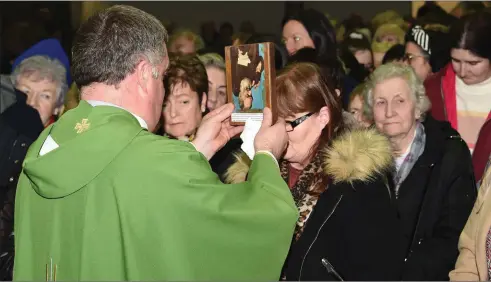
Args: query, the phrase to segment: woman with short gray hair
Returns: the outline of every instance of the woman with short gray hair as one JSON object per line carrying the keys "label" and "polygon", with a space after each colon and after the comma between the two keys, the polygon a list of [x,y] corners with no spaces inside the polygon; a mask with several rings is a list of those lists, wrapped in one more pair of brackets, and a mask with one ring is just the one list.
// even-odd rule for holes
{"label": "woman with short gray hair", "polygon": [[373,91],[376,85],[377,84],[386,80],[397,77],[404,78],[410,90],[411,97],[415,102],[415,109],[418,114],[418,121],[424,121],[425,116],[431,107],[431,103],[425,93],[425,89],[422,83],[420,82],[412,69],[407,67],[402,67],[396,64],[388,64],[384,66],[383,71],[377,72],[372,75],[366,86],[366,113],[373,119],[373,113],[372,109],[374,105],[373,95]]}
{"label": "woman with short gray hair", "polygon": [[17,89],[27,95],[27,104],[34,108],[39,112],[43,125],[46,126],[55,121],[53,117],[61,113],[65,95],[68,90],[66,75],[67,70],[59,60],[44,56],[39,55],[30,57],[22,61],[14,70],[12,74],[12,82]]}
{"label": "woman with short gray hair", "polygon": [[458,255],[457,246],[458,240],[476,199],[476,189],[469,149],[458,133],[446,122],[437,121],[426,115],[431,106],[422,83],[412,68],[401,64],[391,63],[378,67],[370,76],[365,93],[366,114],[373,117],[375,127],[389,138],[395,163],[393,178],[404,241],[401,246],[404,253],[404,267],[401,280],[413,280],[442,281],[448,279],[448,273],[454,265]]}

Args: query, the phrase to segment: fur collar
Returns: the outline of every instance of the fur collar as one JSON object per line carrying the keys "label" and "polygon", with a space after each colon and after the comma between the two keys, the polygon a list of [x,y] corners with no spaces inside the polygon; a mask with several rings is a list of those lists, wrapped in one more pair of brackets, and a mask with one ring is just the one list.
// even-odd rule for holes
{"label": "fur collar", "polygon": [[[390,146],[389,140],[374,129],[367,129],[355,128],[346,131],[335,139],[328,147],[322,149],[323,157],[323,170],[325,174],[331,177],[334,183],[345,182],[352,183],[356,181],[367,182],[371,181],[379,175],[391,169],[393,165],[393,161]],[[239,183],[245,181],[251,162],[251,161],[244,152],[234,154],[236,161],[229,168],[225,174],[225,179],[227,183]]]}

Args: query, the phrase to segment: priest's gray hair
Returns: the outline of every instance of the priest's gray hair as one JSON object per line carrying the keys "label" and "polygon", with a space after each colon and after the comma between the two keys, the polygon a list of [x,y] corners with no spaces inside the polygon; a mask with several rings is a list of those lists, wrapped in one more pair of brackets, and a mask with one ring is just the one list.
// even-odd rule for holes
{"label": "priest's gray hair", "polygon": [[212,67],[216,68],[224,72],[226,71],[225,63],[223,57],[216,53],[206,53],[206,54],[199,56],[199,58],[205,67],[205,68]]}
{"label": "priest's gray hair", "polygon": [[415,110],[419,110],[420,114],[419,122],[425,120],[426,113],[431,109],[431,103],[426,95],[425,88],[422,81],[418,77],[412,68],[412,67],[398,63],[389,63],[380,66],[370,75],[363,93],[365,103],[364,104],[364,114],[368,117],[373,120],[374,93],[373,92],[376,85],[392,78],[400,78],[404,79],[410,88],[411,96],[416,103]]}
{"label": "priest's gray hair", "polygon": [[56,106],[58,107],[63,105],[65,96],[68,91],[68,87],[66,77],[66,70],[64,65],[58,60],[45,56],[37,55],[24,59],[14,70],[11,76],[13,85],[16,85],[20,77],[25,76],[32,80],[37,81],[48,80],[55,83],[57,88],[56,95],[57,95]]}
{"label": "priest's gray hair", "polygon": [[74,80],[79,88],[94,83],[103,83],[109,85],[117,85],[129,75],[133,73],[138,63],[146,59],[154,68],[152,72],[158,76],[156,66],[163,63],[167,55],[166,44],[168,37],[167,32],[162,23],[155,17],[134,7],[126,5],[114,5],[93,15],[81,25],[75,36],[72,51],[72,72]]}

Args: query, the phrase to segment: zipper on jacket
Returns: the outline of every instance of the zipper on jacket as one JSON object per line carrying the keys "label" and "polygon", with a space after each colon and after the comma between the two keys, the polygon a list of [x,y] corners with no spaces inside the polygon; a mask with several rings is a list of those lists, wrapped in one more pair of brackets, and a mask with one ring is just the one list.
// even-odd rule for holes
{"label": "zipper on jacket", "polygon": [[344,281],[344,280],[334,268],[330,262],[325,258],[322,258],[321,262],[324,266],[328,272],[329,273],[333,275],[340,281]]}
{"label": "zipper on jacket", "polygon": [[332,215],[336,209],[343,197],[343,195],[341,195],[341,196],[336,203],[333,209],[324,221],[320,227],[313,241],[310,245],[306,253],[303,258],[300,269],[300,272],[298,280],[300,281],[302,276],[303,268],[306,258],[310,251],[312,247],[315,243],[322,229],[325,224],[329,219]]}
{"label": "zipper on jacket", "polygon": [[[417,239],[418,234],[417,233],[421,223],[422,218],[422,214],[421,213],[425,203],[426,203],[427,199],[426,196],[427,196],[429,181],[430,183],[431,172],[432,174],[435,164],[436,163],[432,163],[427,167],[431,170],[425,184],[425,190],[423,195],[421,207],[418,213],[418,217],[412,238],[406,254],[405,255],[404,262],[408,262],[407,261],[410,257],[413,251],[414,246]],[[422,242],[423,238],[421,238],[419,242],[419,244]]]}

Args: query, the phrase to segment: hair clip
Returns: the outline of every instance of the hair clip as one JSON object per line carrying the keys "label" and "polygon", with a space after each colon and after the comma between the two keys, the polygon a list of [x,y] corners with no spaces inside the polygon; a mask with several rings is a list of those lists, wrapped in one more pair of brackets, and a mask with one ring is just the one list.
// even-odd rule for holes
{"label": "hair clip", "polygon": [[353,39],[363,39],[363,35],[359,33],[354,33],[354,32],[350,34],[349,37]]}

